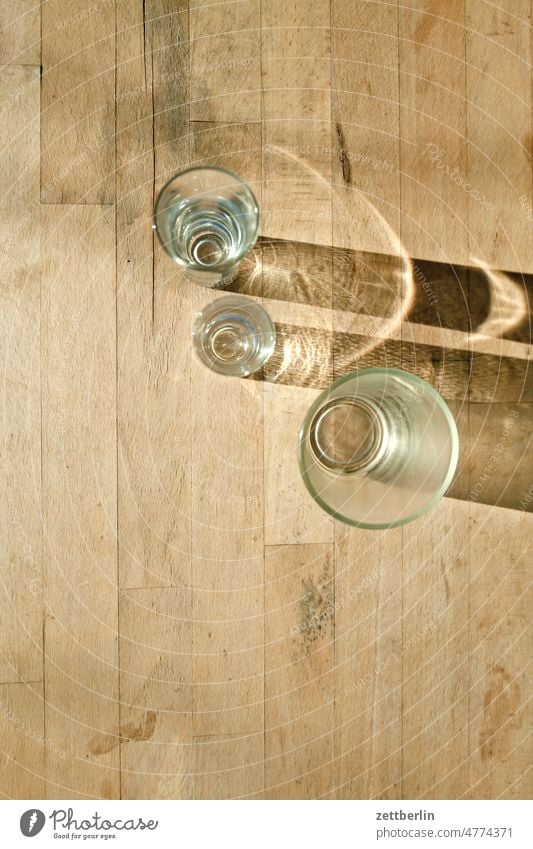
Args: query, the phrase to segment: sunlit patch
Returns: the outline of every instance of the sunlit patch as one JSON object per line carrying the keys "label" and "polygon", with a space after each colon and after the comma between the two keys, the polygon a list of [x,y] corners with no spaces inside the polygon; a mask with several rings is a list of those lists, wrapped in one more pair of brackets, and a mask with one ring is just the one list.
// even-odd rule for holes
{"label": "sunlit patch", "polygon": [[488,315],[471,336],[472,341],[490,338],[500,338],[521,324],[528,311],[528,304],[524,290],[505,273],[491,269],[486,263],[476,258],[472,258],[472,262],[485,274],[488,283],[490,295],[490,303]]}
{"label": "sunlit patch", "polygon": [[[412,306],[414,295],[413,272],[412,263],[398,235],[366,195],[354,187],[333,187],[317,170],[294,152],[270,144],[271,151],[290,160],[313,181],[323,183],[329,191],[335,191],[336,218],[344,223],[345,230],[353,234],[353,244],[348,247],[335,247],[316,245],[318,267],[313,273],[294,261],[300,246],[303,258],[306,248],[305,243],[290,242],[292,267],[284,266],[284,251],[279,249],[279,240],[274,240],[268,251],[267,261],[263,255],[264,280],[275,279],[274,291],[269,292],[270,297],[300,302],[311,306],[333,309],[333,329],[357,334],[365,316],[379,316],[379,334],[371,338],[366,338],[356,354],[360,359],[382,344],[383,339],[398,335],[401,322]],[[364,240],[358,243],[358,235],[363,219],[365,229],[373,234],[372,243],[380,246],[385,253],[377,254],[363,251]],[[331,272],[333,276],[332,290],[328,289]],[[263,233],[263,238],[268,240],[269,234]],[[354,214],[354,208],[360,210],[360,214]],[[308,353],[314,354],[311,345]],[[317,326],[324,327],[323,320]],[[313,327],[311,313],[309,318]]]}

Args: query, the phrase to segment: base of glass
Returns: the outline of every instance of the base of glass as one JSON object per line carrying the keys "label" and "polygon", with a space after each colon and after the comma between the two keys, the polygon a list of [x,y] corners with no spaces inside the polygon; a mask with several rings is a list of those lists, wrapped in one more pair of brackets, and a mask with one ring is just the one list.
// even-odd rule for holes
{"label": "base of glass", "polygon": [[207,288],[218,290],[223,290],[233,282],[238,272],[238,264],[224,273],[213,271],[203,271],[185,268],[185,275],[189,280],[197,285]]}
{"label": "base of glass", "polygon": [[272,354],[275,343],[275,328],[268,314],[259,303],[239,295],[228,294],[206,306],[196,319],[193,330],[193,347],[200,360],[213,371],[229,376],[245,377],[258,371]]}

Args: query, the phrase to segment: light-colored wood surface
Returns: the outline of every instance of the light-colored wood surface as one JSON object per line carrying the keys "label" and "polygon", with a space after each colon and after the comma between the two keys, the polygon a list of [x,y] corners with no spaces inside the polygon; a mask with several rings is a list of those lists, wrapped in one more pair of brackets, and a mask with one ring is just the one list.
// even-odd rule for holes
{"label": "light-colored wood surface", "polygon": [[42,621],[41,486],[40,295],[40,225],[39,192],[40,120],[38,68],[5,65],[0,68],[0,146],[4,153],[0,190],[0,248],[3,260],[0,275],[0,353],[2,416],[0,427],[1,450],[0,473],[0,534],[2,597],[2,615],[0,619],[0,679],[3,683],[42,680]]}
{"label": "light-colored wood surface", "polygon": [[402,550],[402,530],[397,528],[385,533],[379,531],[371,535],[362,530],[343,526],[336,529],[335,552],[335,775],[334,796],[341,799],[362,798],[402,798],[403,721],[402,712],[403,691]]}
{"label": "light-colored wood surface", "polygon": [[453,0],[443,5],[436,0],[411,0],[401,4],[399,12],[401,167],[402,241],[408,253],[448,261],[468,262],[468,193],[450,176],[456,169],[463,174],[467,173],[467,112],[465,108],[467,69],[465,59],[466,47],[465,0]]}
{"label": "light-colored wood surface", "polygon": [[[44,725],[44,690],[42,682],[33,684],[20,682],[15,684],[0,684],[0,723],[2,746],[0,761],[3,779],[0,798],[45,798],[45,761],[44,756],[46,743]],[[55,754],[60,757],[64,757],[64,751],[61,747]]]}
{"label": "light-colored wood surface", "polygon": [[268,546],[265,555],[265,793],[268,798],[318,798],[330,796],[334,784],[334,713],[335,599],[334,553],[332,544]]}
{"label": "light-colored wood surface", "polygon": [[41,50],[40,27],[40,3],[36,0],[4,0],[0,8],[0,64],[29,65],[38,65],[40,61]]}
{"label": "light-colored wood surface", "polygon": [[329,245],[332,237],[332,176],[330,131],[332,106],[331,65],[330,0],[298,0],[289,4],[283,0],[262,0],[261,9],[263,164],[263,232],[270,236]]}
{"label": "light-colored wood surface", "polygon": [[490,266],[522,271],[531,270],[531,205],[527,199],[531,190],[531,158],[533,154],[531,82],[531,0],[517,0],[496,6],[483,0],[466,0],[466,24],[468,180],[472,190],[468,192],[469,255]]}
{"label": "light-colored wood surface", "polygon": [[[217,4],[184,0],[100,0],[93,4],[52,0],[29,2],[4,2],[0,11],[0,189],[1,301],[0,526],[0,795],[4,798],[525,798],[531,794],[527,734],[531,535],[531,335],[528,320],[533,268],[531,137],[531,4],[528,0],[437,2],[259,1]],[[399,530],[370,532],[334,523],[309,497],[299,475],[295,447],[300,422],[319,389],[348,370],[369,365],[401,366],[431,381],[451,404],[461,433],[461,464],[449,497],[425,517]],[[217,295],[189,284],[154,241],[150,216],[157,191],[172,174],[190,164],[218,164],[241,173],[255,191],[262,211],[262,237],[232,287],[263,301],[279,327],[276,352],[258,380],[224,379],[201,367],[191,354],[190,326],[199,308]]]}
{"label": "light-colored wood surface", "polygon": [[115,201],[114,170],[115,88],[115,0],[97,0],[89,6],[82,0],[48,0],[42,6],[41,34],[42,38],[41,133],[41,198],[43,203],[88,203],[109,204]]}
{"label": "light-colored wood surface", "polygon": [[[119,727],[116,421],[115,248],[114,210],[106,206],[47,204],[42,211],[42,480],[45,626],[44,630],[45,736],[54,748],[45,750],[47,798],[115,797],[120,790],[119,757]],[[63,759],[56,754],[61,747],[64,751]]]}

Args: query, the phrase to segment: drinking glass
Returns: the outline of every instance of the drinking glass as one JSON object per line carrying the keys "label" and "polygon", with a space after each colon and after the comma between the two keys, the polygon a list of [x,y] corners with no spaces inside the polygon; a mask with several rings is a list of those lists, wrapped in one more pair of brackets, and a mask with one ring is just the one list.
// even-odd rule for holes
{"label": "drinking glass", "polygon": [[197,317],[193,330],[193,347],[200,360],[213,371],[230,376],[246,376],[259,370],[271,355],[274,349],[276,335],[274,326],[268,314],[260,304],[251,299],[238,295],[226,295],[207,305]]}
{"label": "drinking glass", "polygon": [[186,270],[187,275],[195,282],[206,287],[216,288],[225,286],[234,278],[240,260],[254,245],[258,235],[259,223],[259,211],[256,199],[250,187],[240,177],[225,169],[212,166],[190,168],[172,177],[161,190],[155,205],[153,226],[165,250],[172,259]]}
{"label": "drinking glass", "polygon": [[301,474],[308,490],[319,505],[337,519],[351,525],[372,529],[395,527],[416,519],[435,505],[450,486],[457,466],[459,442],[457,428],[451,412],[436,390],[420,378],[398,369],[371,368],[348,374],[335,382],[317,398],[305,417],[299,436],[298,454]]}

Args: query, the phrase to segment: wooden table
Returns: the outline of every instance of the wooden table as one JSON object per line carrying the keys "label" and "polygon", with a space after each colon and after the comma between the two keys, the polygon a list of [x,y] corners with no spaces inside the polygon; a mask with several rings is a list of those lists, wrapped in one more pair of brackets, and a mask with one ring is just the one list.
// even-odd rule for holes
{"label": "wooden table", "polygon": [[[6,798],[524,798],[532,792],[527,773],[528,547],[532,528],[530,312],[532,263],[531,0],[403,0],[238,0],[209,3],[203,0],[46,0],[4,0],[0,8],[1,272],[2,447],[0,454],[1,601],[0,638],[0,794]],[[294,447],[301,418],[321,387],[348,370],[373,364],[401,366],[430,380],[452,405],[463,441],[459,473],[448,498],[423,519],[401,529],[373,533],[334,523],[312,503],[300,480]],[[191,358],[190,322],[213,293],[188,284],[153,240],[150,211],[162,182],[185,165],[223,164],[250,181],[261,204],[262,236],[233,287],[263,300],[278,326],[278,350],[259,380],[223,379]]]}

